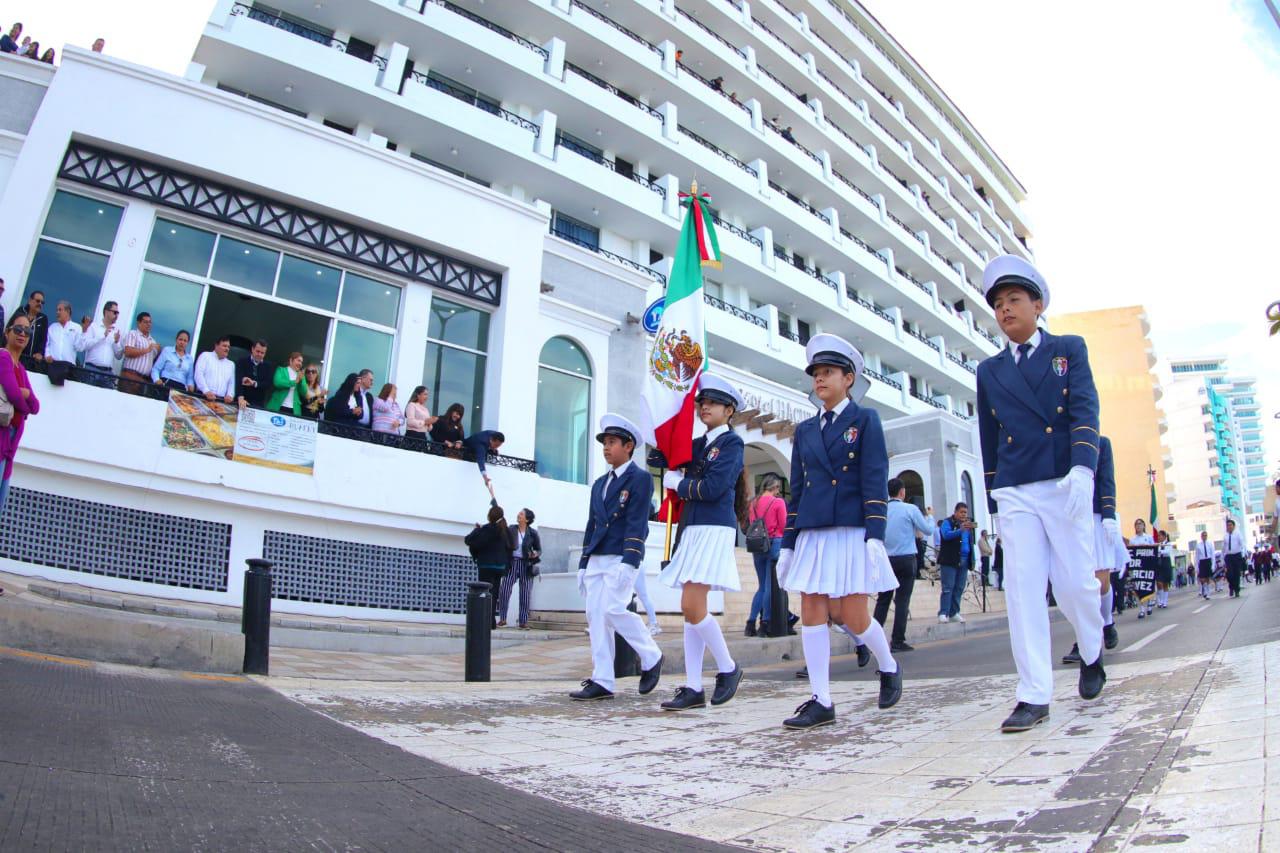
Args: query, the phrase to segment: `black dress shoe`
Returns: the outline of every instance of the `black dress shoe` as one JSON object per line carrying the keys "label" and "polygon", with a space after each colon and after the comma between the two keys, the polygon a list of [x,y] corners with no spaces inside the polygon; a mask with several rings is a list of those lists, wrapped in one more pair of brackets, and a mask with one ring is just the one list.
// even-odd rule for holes
{"label": "black dress shoe", "polygon": [[784,728],[796,730],[809,729],[835,722],[834,704],[828,707],[820,704],[815,696],[805,702],[796,709],[796,715],[783,721]]}
{"label": "black dress shoe", "polygon": [[1105,650],[1113,650],[1118,644],[1118,631],[1114,624],[1104,626],[1103,633]]}
{"label": "black dress shoe", "polygon": [[870,662],[871,656],[869,649],[866,645],[856,645],[857,661],[859,668],[863,668]]}
{"label": "black dress shoe", "polygon": [[749,637],[757,637],[757,630],[755,620],[748,620],[745,627],[744,636]]}
{"label": "black dress shoe", "polygon": [[614,698],[614,693],[604,688],[600,685],[590,679],[581,682],[583,688],[570,694],[571,699],[579,701],[588,701]]}
{"label": "black dress shoe", "polygon": [[1032,704],[1018,701],[1013,712],[1004,721],[1001,726],[1001,732],[1006,733],[1014,733],[1027,731],[1049,718],[1049,706]]}
{"label": "black dress shoe", "polygon": [[725,673],[716,673],[716,686],[710,701],[713,706],[718,706],[726,703],[733,698],[743,677],[743,671],[740,665],[735,665],[735,669],[731,672]]}
{"label": "black dress shoe", "polygon": [[1081,660],[1078,648],[1078,643],[1073,643],[1071,651],[1062,657],[1062,662],[1065,664],[1081,663]]}
{"label": "black dress shoe", "polygon": [[896,705],[902,695],[902,668],[899,661],[896,673],[878,672],[880,680],[880,690],[878,704],[879,708],[886,709]]}
{"label": "black dress shoe", "polygon": [[1087,700],[1095,699],[1101,692],[1106,681],[1106,675],[1103,666],[1103,658],[1101,650],[1096,660],[1091,664],[1085,664],[1081,661],[1078,689],[1080,697]]}
{"label": "black dress shoe", "polygon": [[705,692],[701,690],[694,690],[686,686],[682,686],[676,690],[675,696],[670,700],[661,704],[661,708],[666,711],[681,711],[696,708],[704,708],[706,705]]}
{"label": "black dress shoe", "polygon": [[914,647],[905,642],[893,642],[890,647],[892,652],[896,653],[899,652],[905,652],[914,651]]}
{"label": "black dress shoe", "polygon": [[796,671],[795,677],[798,679],[808,679],[808,673],[807,666]]}
{"label": "black dress shoe", "polygon": [[642,671],[639,682],[638,691],[640,695],[645,695],[651,692],[657,685],[659,681],[662,669],[663,661],[663,657],[661,656],[653,667]]}

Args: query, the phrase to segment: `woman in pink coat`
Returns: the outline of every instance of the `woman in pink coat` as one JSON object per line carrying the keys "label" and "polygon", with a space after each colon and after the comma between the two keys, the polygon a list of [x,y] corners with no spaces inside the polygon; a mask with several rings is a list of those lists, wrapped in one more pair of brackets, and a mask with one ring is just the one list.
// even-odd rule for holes
{"label": "woman in pink coat", "polygon": [[26,371],[19,359],[27,344],[31,331],[30,321],[25,314],[19,314],[10,320],[5,330],[4,348],[0,350],[0,387],[13,407],[13,415],[8,426],[0,427],[0,458],[4,463],[3,478],[0,482],[0,511],[2,511],[8,494],[14,459],[23,433],[26,417],[39,412],[39,402],[31,387]]}

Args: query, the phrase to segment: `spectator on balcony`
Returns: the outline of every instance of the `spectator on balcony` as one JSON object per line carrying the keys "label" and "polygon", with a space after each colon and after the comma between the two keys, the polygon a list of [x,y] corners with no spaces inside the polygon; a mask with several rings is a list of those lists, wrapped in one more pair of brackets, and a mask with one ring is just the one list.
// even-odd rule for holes
{"label": "spectator on balcony", "polygon": [[78,341],[78,349],[84,353],[84,368],[91,372],[86,381],[100,387],[110,387],[114,386],[115,362],[123,356],[124,349],[123,336],[118,326],[119,311],[118,304],[114,301],[107,301],[104,306],[101,320],[91,325],[87,333]]}
{"label": "spectator on balcony", "polygon": [[249,355],[242,358],[235,364],[235,385],[237,392],[237,400],[240,410],[248,407],[263,408],[268,400],[268,391],[272,388],[274,372],[272,367],[265,359],[268,346],[266,340],[258,339],[252,346]]}
{"label": "spectator on balcony", "polygon": [[304,397],[302,407],[302,416],[312,419],[318,419],[324,408],[328,395],[327,389],[323,388],[320,383],[320,369],[318,364],[312,363],[307,365],[304,371]]}
{"label": "spectator on balcony", "polygon": [[29,319],[20,313],[10,321],[5,333],[5,346],[0,352],[0,387],[14,409],[9,425],[0,428],[0,458],[4,463],[3,477],[0,481],[0,510],[2,510],[9,490],[14,458],[22,436],[26,418],[39,412],[39,402],[32,388],[21,358],[32,330]]}
{"label": "spectator on balcony", "polygon": [[368,391],[373,381],[372,371],[366,369],[358,373],[349,374],[337,391],[329,400],[325,408],[325,420],[357,426],[371,427],[372,421],[372,396]]}
{"label": "spectator on balcony", "polygon": [[121,377],[139,384],[126,383],[119,385],[120,389],[129,393],[142,393],[142,387],[151,383],[150,377],[156,358],[163,347],[149,335],[153,324],[152,316],[148,312],[142,311],[136,317],[136,328],[129,331],[125,336],[123,342],[123,357]]}
{"label": "spectator on balcony", "polygon": [[792,131],[793,130],[792,126],[788,126],[781,131],[781,136],[787,141],[794,144],[797,142]]}
{"label": "spectator on balcony", "polygon": [[56,322],[49,327],[47,341],[44,354],[48,367],[50,382],[55,385],[62,385],[70,369],[75,366],[78,351],[77,347],[81,334],[81,327],[71,320],[72,309],[68,300],[59,300],[56,307]]}
{"label": "spectator on balcony", "polygon": [[91,47],[92,52],[99,53],[103,52],[105,44],[105,40],[102,38],[96,38]]}
{"label": "spectator on balcony", "polygon": [[194,358],[189,352],[190,332],[184,329],[177,332],[174,345],[162,349],[151,370],[152,381],[171,389],[190,394],[194,392]]}
{"label": "spectator on balcony", "polygon": [[218,338],[212,350],[201,354],[197,359],[194,370],[195,389],[206,399],[211,401],[220,399],[229,404],[235,401],[235,367],[228,357],[230,346],[230,337],[225,335]]}
{"label": "spectator on balcony", "polygon": [[709,80],[709,85],[714,91],[723,93],[723,76],[719,76]]}
{"label": "spectator on balcony", "polygon": [[276,368],[273,374],[272,391],[267,407],[268,410],[297,416],[301,414],[303,402],[306,392],[303,370],[303,355],[297,351],[290,353],[286,364]]}
{"label": "spectator on balcony", "polygon": [[397,401],[397,387],[392,383],[385,383],[378,395],[372,402],[372,427],[375,432],[399,435],[404,424],[404,420]]}
{"label": "spectator on balcony", "polygon": [[40,58],[40,61],[47,64],[54,65],[55,51],[53,48],[49,48],[44,51]]}
{"label": "spectator on balcony", "polygon": [[462,421],[465,411],[461,403],[454,403],[449,406],[444,415],[433,424],[430,431],[431,440],[444,445],[452,449],[461,449],[464,438],[464,430]]}
{"label": "spectator on balcony", "polygon": [[489,452],[497,453],[506,440],[504,434],[496,430],[482,430],[464,439],[462,443],[465,449],[471,451],[474,455],[477,466],[487,486],[491,483],[486,471],[486,459]]}
{"label": "spectator on balcony", "polygon": [[675,55],[675,60],[678,64],[682,61],[683,55],[683,50],[677,48]]}
{"label": "spectator on balcony", "polygon": [[427,407],[429,391],[426,387],[420,385],[415,388],[405,409],[406,437],[424,440],[428,439],[427,432],[439,419],[431,415]]}
{"label": "spectator on balcony", "polygon": [[41,309],[45,301],[45,294],[39,290],[32,290],[23,314],[28,318],[31,333],[27,340],[23,357],[43,362],[47,341],[48,319]]}
{"label": "spectator on balcony", "polygon": [[0,52],[15,54],[19,52],[19,39],[21,35],[23,27],[22,23],[15,23],[7,34],[0,36]]}
{"label": "spectator on balcony", "polygon": [[21,56],[37,61],[39,61],[39,41],[31,41],[25,48],[22,53]]}
{"label": "spectator on balcony", "polygon": [[[478,580],[489,584],[491,594],[496,594],[508,566],[511,552],[510,547],[510,533],[501,507],[495,504],[489,509],[486,524],[482,525],[476,524],[475,528],[466,536],[464,541],[477,565],[478,571]],[[497,628],[498,612],[494,607],[492,627]]]}

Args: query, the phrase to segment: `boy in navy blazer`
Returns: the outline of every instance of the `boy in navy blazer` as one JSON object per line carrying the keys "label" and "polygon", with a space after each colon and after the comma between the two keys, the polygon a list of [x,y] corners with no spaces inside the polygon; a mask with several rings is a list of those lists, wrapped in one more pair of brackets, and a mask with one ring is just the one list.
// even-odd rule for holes
{"label": "boy in navy blazer", "polygon": [[570,697],[579,701],[610,699],[614,696],[614,633],[619,634],[639,653],[642,669],[638,693],[644,695],[655,689],[661,673],[662,655],[640,616],[626,609],[645,553],[653,481],[648,472],[632,462],[632,456],[643,432],[630,421],[616,414],[605,414],[600,421],[601,432],[596,436],[610,470],[593,484],[578,574],[578,587],[585,600],[594,671]]}
{"label": "boy in navy blazer", "polygon": [[1075,336],[1055,336],[1037,327],[1050,298],[1047,283],[1034,266],[1017,256],[1005,255],[992,260],[984,271],[984,293],[1010,345],[980,365],[977,372],[977,399],[981,445],[991,520],[1004,545],[1006,599],[1012,649],[1019,676],[1016,708],[1001,726],[1003,732],[1024,732],[1048,718],[1053,686],[1046,585],[1051,580],[1058,607],[1075,629],[1080,658],[1079,695],[1087,700],[1098,697],[1106,680],[1102,657],[1102,626],[1092,516],[1095,472],[1099,461],[1099,403],[1083,338]]}

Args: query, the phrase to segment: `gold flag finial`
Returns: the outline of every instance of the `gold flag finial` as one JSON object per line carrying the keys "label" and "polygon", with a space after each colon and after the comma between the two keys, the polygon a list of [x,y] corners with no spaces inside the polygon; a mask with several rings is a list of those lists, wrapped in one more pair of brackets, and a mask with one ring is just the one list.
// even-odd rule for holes
{"label": "gold flag finial", "polygon": [[692,179],[690,193],[691,195],[696,196],[698,191],[697,182],[696,177]]}

